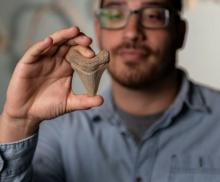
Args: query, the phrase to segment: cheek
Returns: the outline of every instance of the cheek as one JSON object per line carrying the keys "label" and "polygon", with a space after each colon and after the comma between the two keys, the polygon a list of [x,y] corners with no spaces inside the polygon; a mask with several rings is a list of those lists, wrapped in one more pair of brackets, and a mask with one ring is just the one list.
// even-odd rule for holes
{"label": "cheek", "polygon": [[155,52],[156,53],[164,53],[169,50],[172,45],[171,33],[167,31],[162,31],[164,32],[159,31],[155,31],[151,36],[150,32],[148,36],[148,41],[150,46]]}
{"label": "cheek", "polygon": [[103,30],[102,30],[99,39],[100,37],[100,48],[102,49],[106,49],[110,51],[121,43],[122,36],[121,31]]}
{"label": "cheek", "polygon": [[153,50],[152,58],[155,62],[155,64],[165,64],[169,62],[174,59],[175,53],[175,47],[173,41],[171,37],[172,37],[170,33],[168,32],[161,32],[156,35],[151,37],[151,39],[149,43],[151,46],[152,52]]}

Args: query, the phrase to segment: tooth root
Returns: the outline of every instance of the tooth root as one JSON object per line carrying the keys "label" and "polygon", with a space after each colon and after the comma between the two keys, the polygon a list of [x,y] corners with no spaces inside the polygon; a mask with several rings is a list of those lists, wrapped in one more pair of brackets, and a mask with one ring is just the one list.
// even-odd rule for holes
{"label": "tooth root", "polygon": [[101,77],[103,73],[103,72],[107,66],[109,61],[109,55],[108,51],[102,50],[104,51],[100,51],[100,53],[98,55],[91,59],[86,58],[81,55],[73,49],[71,50],[70,48],[70,50],[67,54],[66,58],[69,63],[70,61],[70,63],[72,67],[78,74],[83,84],[87,91],[88,95],[96,95]]}

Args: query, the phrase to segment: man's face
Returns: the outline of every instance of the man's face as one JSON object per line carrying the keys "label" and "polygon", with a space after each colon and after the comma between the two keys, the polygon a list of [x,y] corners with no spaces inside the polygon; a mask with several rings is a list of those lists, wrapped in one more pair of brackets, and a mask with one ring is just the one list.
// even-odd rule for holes
{"label": "man's face", "polygon": [[[136,14],[133,14],[129,16],[126,26],[123,28],[115,30],[110,30],[101,28],[99,22],[96,23],[96,29],[98,41],[101,49],[106,49],[110,51],[111,56],[111,60],[109,64],[109,72],[113,79],[118,83],[129,88],[135,89],[146,88],[153,84],[158,83],[172,73],[175,68],[175,60],[176,50],[178,49],[177,42],[179,32],[177,30],[177,25],[171,25],[165,28],[154,29],[144,28],[140,22],[140,16]],[[170,0],[104,0],[103,7],[125,7],[131,10],[138,10],[143,7],[153,4],[157,6],[171,6]],[[182,34],[179,38],[183,38]]]}

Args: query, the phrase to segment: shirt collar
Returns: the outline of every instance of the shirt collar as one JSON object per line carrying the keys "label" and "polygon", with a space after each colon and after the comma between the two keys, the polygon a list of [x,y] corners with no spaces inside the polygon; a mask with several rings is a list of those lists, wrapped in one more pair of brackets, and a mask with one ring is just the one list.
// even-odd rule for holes
{"label": "shirt collar", "polygon": [[178,93],[175,100],[174,101],[167,110],[157,123],[150,128],[150,129],[145,137],[146,138],[147,138],[158,130],[169,126],[174,122],[176,117],[180,114],[184,107],[185,106],[189,109],[196,112],[205,112],[209,113],[210,110],[206,103],[203,95],[201,91],[201,87],[198,86],[190,81],[186,73],[182,70],[178,70],[179,73],[181,78],[181,85]]}
{"label": "shirt collar", "polygon": [[194,110],[194,111],[205,112],[209,112],[209,107],[207,104],[203,94],[201,90],[201,87],[195,84],[191,81],[190,81],[188,76],[187,73],[182,70],[179,70],[180,73],[182,78],[182,82],[179,94],[176,98],[177,102],[182,102],[188,106],[188,108]]}

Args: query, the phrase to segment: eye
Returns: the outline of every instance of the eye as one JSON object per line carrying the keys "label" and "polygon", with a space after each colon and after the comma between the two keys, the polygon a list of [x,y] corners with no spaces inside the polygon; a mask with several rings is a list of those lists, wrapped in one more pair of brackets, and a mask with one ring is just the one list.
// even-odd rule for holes
{"label": "eye", "polygon": [[103,11],[103,16],[104,16],[110,20],[117,20],[123,18],[123,11],[118,9],[105,9],[105,11]]}
{"label": "eye", "polygon": [[146,19],[150,20],[154,21],[152,20],[159,21],[163,21],[165,18],[165,10],[158,8],[148,8],[144,10],[143,13],[143,18]]}

